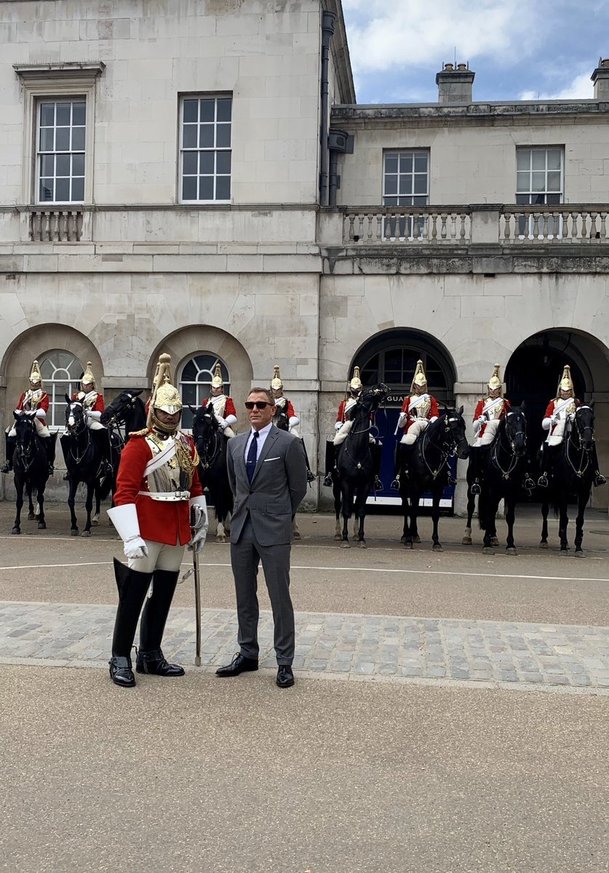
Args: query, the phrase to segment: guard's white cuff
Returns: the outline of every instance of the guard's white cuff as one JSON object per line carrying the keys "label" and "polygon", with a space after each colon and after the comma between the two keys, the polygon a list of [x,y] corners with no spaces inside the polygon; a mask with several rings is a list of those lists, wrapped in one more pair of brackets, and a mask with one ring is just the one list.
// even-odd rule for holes
{"label": "guard's white cuff", "polygon": [[36,409],[35,417],[39,419],[44,421],[46,417],[46,412],[42,409],[38,409],[37,411]]}
{"label": "guard's white cuff", "polygon": [[338,420],[335,424],[335,430],[338,431],[339,431],[342,426],[343,423],[339,421]]}
{"label": "guard's white cuff", "polygon": [[87,412],[87,416],[92,419],[99,421],[101,417],[101,413],[100,411],[96,411],[88,410]]}
{"label": "guard's white cuff", "polygon": [[437,420],[438,416],[433,416],[430,418],[430,422],[433,422]]}
{"label": "guard's white cuff", "polygon": [[125,543],[137,537],[140,537],[140,530],[136,507],[134,503],[117,506],[107,510],[108,515],[119,535]]}
{"label": "guard's white cuff", "polygon": [[550,430],[551,424],[552,426],[552,419],[551,417],[547,417],[543,419],[542,424],[542,428],[545,430]]}
{"label": "guard's white cuff", "polygon": [[237,418],[235,415],[231,414],[227,416],[226,416],[225,420],[227,425],[231,426],[237,422]]}
{"label": "guard's white cuff", "polygon": [[406,422],[407,418],[407,414],[404,412],[400,412],[400,414],[398,420],[398,426],[399,428],[403,428]]}
{"label": "guard's white cuff", "polygon": [[298,416],[291,416],[288,421],[290,427],[292,427],[297,426],[300,422],[300,420]]}

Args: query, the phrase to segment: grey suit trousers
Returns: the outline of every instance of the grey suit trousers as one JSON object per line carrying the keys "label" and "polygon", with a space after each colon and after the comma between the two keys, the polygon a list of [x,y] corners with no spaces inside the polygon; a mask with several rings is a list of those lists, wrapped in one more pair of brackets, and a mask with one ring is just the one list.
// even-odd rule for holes
{"label": "grey suit trousers", "polygon": [[291,665],[294,657],[295,638],[294,629],[294,612],[289,590],[290,550],[290,543],[263,547],[256,540],[251,522],[248,517],[237,543],[231,543],[231,561],[235,582],[238,622],[238,641],[241,655],[258,660],[259,654],[257,631],[259,615],[259,605],[257,595],[257,573],[261,561],[272,607],[274,622],[274,646],[278,665]]}

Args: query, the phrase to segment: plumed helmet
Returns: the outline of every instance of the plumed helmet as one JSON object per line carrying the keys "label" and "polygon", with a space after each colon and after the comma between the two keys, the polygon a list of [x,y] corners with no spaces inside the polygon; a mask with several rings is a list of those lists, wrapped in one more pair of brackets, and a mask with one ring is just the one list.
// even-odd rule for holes
{"label": "plumed helmet", "polygon": [[427,386],[427,380],[423,366],[423,362],[419,359],[417,362],[414,375],[412,382],[411,390],[415,385],[422,388]]}
{"label": "plumed helmet", "polygon": [[95,385],[95,378],[94,374],[92,370],[92,362],[88,361],[84,372],[81,378],[81,384],[91,384]]}
{"label": "plumed helmet", "polygon": [[359,390],[362,388],[362,384],[360,376],[360,369],[358,366],[354,366],[353,375],[349,383],[352,390]]}
{"label": "plumed helmet", "polygon": [[274,368],[273,377],[271,381],[271,389],[275,390],[279,390],[283,388],[283,383],[281,379],[280,373],[280,369],[278,365],[275,365]]}
{"label": "plumed helmet", "polygon": [[153,392],[150,403],[149,410],[155,409],[159,409],[171,414],[182,411],[182,402],[179,394],[176,388],[171,381],[172,377],[171,372],[171,357],[167,354],[161,354],[157,366],[153,383]]}
{"label": "plumed helmet", "polygon": [[488,387],[492,390],[501,389],[502,385],[502,381],[500,377],[500,365],[495,363],[493,373],[488,382]]}
{"label": "plumed helmet", "polygon": [[564,365],[564,367],[561,379],[560,378],[558,389],[564,391],[573,391],[574,387],[571,375],[570,365]]}
{"label": "plumed helmet", "polygon": [[211,386],[214,388],[223,387],[224,381],[222,377],[221,368],[220,362],[216,362],[214,369],[214,373],[211,382]]}
{"label": "plumed helmet", "polygon": [[33,383],[42,383],[42,378],[39,366],[39,362],[36,360],[34,360],[29,377],[29,381]]}

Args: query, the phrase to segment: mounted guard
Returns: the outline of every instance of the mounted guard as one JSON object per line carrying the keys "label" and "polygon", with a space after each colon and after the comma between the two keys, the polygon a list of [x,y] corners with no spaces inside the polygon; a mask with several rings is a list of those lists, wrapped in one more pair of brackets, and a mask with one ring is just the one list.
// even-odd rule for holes
{"label": "mounted guard", "polygon": [[224,384],[221,371],[221,364],[217,362],[214,369],[214,373],[211,383],[211,389],[209,402],[212,404],[215,417],[225,436],[229,439],[237,435],[232,426],[237,423],[236,409],[232,398],[224,394]]}
{"label": "mounted guard", "polygon": [[[581,402],[575,395],[573,382],[569,365],[564,365],[562,376],[558,383],[557,397],[549,401],[542,423],[542,428],[548,431],[548,435],[541,448],[541,465],[542,473],[537,483],[540,488],[548,488],[559,448],[563,443],[568,423],[572,424],[575,413]],[[600,472],[595,441],[593,442],[591,452],[591,460],[594,475],[593,482],[594,486],[599,486],[606,483],[606,477]]]}
{"label": "mounted guard", "polygon": [[438,400],[427,391],[427,381],[422,360],[418,359],[409,394],[404,400],[396,429],[396,433],[404,431],[396,448],[395,476],[391,486],[395,491],[400,489],[400,471],[409,476],[409,465],[417,439],[440,414]]}
{"label": "mounted guard", "polygon": [[315,476],[311,470],[304,441],[300,435],[298,428],[300,424],[300,420],[291,401],[284,396],[283,390],[284,386],[281,378],[279,365],[275,365],[271,382],[271,392],[275,400],[276,408],[276,413],[273,418],[273,424],[282,430],[286,430],[294,436],[300,439],[303,445],[307,467],[307,480],[309,483],[315,480]]}
{"label": "mounted guard", "polygon": [[[34,360],[29,377],[29,386],[20,396],[15,411],[15,417],[25,412],[30,413],[35,413],[34,422],[37,434],[43,442],[48,458],[49,475],[53,474],[56,445],[56,435],[51,434],[46,424],[46,416],[49,406],[49,396],[43,389],[41,374],[38,361]],[[13,459],[16,443],[16,435],[15,422],[5,431],[6,447],[6,461],[0,471],[5,474],[13,471]]]}
{"label": "mounted guard", "polygon": [[[162,636],[177,583],[185,545],[198,550],[204,545],[208,526],[206,503],[197,471],[198,457],[192,438],[178,430],[182,409],[182,402],[178,392],[171,382],[170,355],[162,354],[159,359],[149,406],[146,428],[132,434],[121,455],[113,507],[108,514],[124,544],[124,553],[128,560],[127,567],[115,559],[114,566],[119,598],[113,638],[110,677],[115,684],[124,687],[136,685],[130,655],[140,611],[140,648],[137,653],[136,672],[169,677],[181,676],[185,673],[181,666],[167,662],[161,649]],[[152,592],[142,610],[151,581]]]}
{"label": "mounted guard", "polygon": [[92,364],[89,360],[81,377],[81,390],[72,394],[72,401],[76,401],[82,404],[85,415],[87,428],[92,432],[92,436],[99,447],[101,456],[100,480],[113,475],[111,446],[109,431],[100,421],[101,416],[105,409],[104,397],[96,388],[96,380],[92,368]]}

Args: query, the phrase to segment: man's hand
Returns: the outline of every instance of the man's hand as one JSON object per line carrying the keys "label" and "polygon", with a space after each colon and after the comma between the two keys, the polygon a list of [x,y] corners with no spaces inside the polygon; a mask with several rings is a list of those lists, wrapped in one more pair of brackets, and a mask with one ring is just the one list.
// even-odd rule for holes
{"label": "man's hand", "polygon": [[124,542],[124,553],[126,557],[132,559],[143,558],[148,556],[148,551],[146,543],[140,536],[136,536]]}

